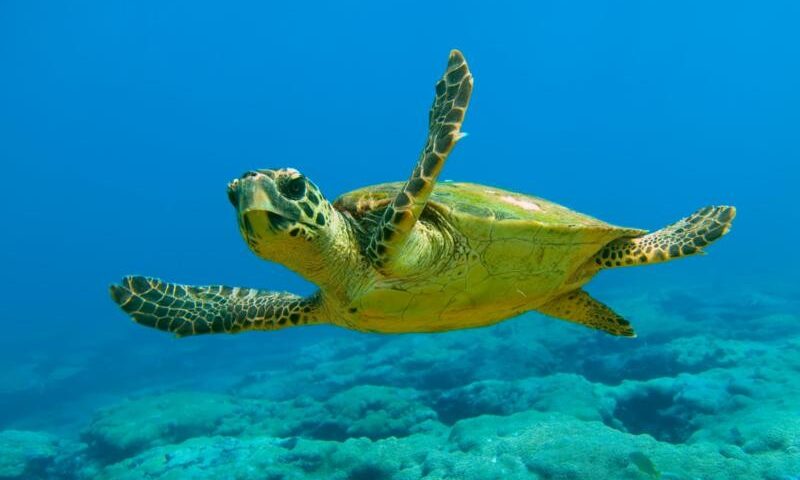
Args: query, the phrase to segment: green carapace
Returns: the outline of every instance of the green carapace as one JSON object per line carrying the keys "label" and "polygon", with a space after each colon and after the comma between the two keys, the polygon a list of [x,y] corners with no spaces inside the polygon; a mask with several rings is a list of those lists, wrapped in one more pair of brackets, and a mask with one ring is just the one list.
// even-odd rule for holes
{"label": "green carapace", "polygon": [[611,225],[540,198],[472,183],[436,182],[447,158],[462,135],[460,129],[472,94],[473,78],[461,52],[452,51],[443,77],[436,83],[427,140],[408,181],[369,186],[343,195],[331,204],[308,178],[292,168],[254,170],[231,182],[228,191],[243,239],[258,256],[287,266],[320,287],[315,294],[304,298],[290,293],[224,286],[186,286],[141,276],[130,276],[110,288],[112,297],[137,323],[183,336],[210,333],[231,333],[327,323],[370,333],[433,332],[489,325],[531,310],[620,336],[635,336],[630,323],[582,290],[584,285],[602,269],[658,263],[698,253],[728,232],[736,210],[730,206],[709,206],[654,233]]}

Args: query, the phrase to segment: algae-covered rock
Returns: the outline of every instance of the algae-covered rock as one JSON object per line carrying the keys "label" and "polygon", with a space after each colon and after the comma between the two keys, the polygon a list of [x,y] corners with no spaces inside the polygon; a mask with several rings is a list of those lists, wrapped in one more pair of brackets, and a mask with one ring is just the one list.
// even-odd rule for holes
{"label": "algae-covered rock", "polygon": [[319,439],[342,440],[355,437],[364,437],[374,440],[392,436],[405,437],[416,431],[423,430],[430,427],[429,421],[437,419],[436,412],[422,403],[417,392],[411,389],[371,386],[360,386],[338,394],[325,403],[325,411],[322,418],[310,419],[312,423],[307,423],[303,430],[306,435]]}
{"label": "algae-covered rock", "polygon": [[451,424],[458,420],[487,414],[508,415],[526,410],[555,411],[572,414],[579,418],[599,420],[603,417],[601,410],[606,403],[601,396],[595,392],[595,387],[581,376],[570,374],[557,374],[545,377],[535,377],[512,381],[487,380],[473,383],[467,386],[445,392],[435,400],[434,406],[443,422]]}
{"label": "algae-covered rock", "polygon": [[[413,389],[366,385],[345,390],[323,401],[305,395],[283,402],[249,400],[242,403],[241,415],[247,415],[246,420],[241,422],[241,433],[246,436],[299,437],[314,439],[343,441],[349,438],[365,437],[374,440],[393,436],[404,437],[413,433],[443,427],[437,421],[437,414],[420,399],[421,395]],[[233,420],[226,421],[229,425]]]}
{"label": "algae-covered rock", "polygon": [[419,467],[431,452],[443,448],[446,438],[437,434],[415,434],[401,439],[391,438],[375,441],[370,441],[364,438],[358,439],[351,439],[338,445],[330,457],[330,464],[331,472],[343,472],[347,475],[340,477],[350,480],[371,480],[418,479],[422,477]]}
{"label": "algae-covered rock", "polygon": [[302,470],[289,468],[276,460],[286,451],[272,438],[242,440],[236,437],[196,437],[177,444],[159,446],[148,449],[133,457],[107,467],[97,474],[98,480],[140,480],[144,479],[161,480],[202,479],[272,479],[279,480],[302,479]]}
{"label": "algae-covered rock", "polygon": [[356,334],[324,340],[309,338],[308,345],[277,360],[252,359],[253,371],[242,370],[205,382],[228,393],[172,393],[140,397],[100,411],[82,433],[90,448],[84,452],[49,435],[30,432],[8,433],[12,447],[0,448],[0,467],[11,472],[10,478],[99,479],[418,480],[550,479],[791,480],[800,476],[800,419],[796,398],[800,398],[800,318],[778,304],[740,309],[736,325],[715,322],[735,313],[719,301],[709,301],[693,293],[658,301],[660,294],[633,296],[621,291],[617,297],[601,295],[638,326],[639,340],[619,339],[533,314],[489,328],[438,335],[376,336]]}
{"label": "algae-covered rock", "polygon": [[610,413],[605,422],[618,429],[634,434],[646,433],[659,440],[672,443],[683,443],[702,427],[706,417],[717,416],[737,408],[745,400],[738,395],[734,394],[735,376],[724,370],[715,370],[699,375],[682,374],[677,377],[665,377],[642,381],[625,381],[620,386],[603,388],[607,393],[611,409]]}
{"label": "algae-covered rock", "polygon": [[0,479],[29,479],[48,478],[48,471],[54,463],[59,452],[59,441],[55,436],[40,432],[10,430],[0,431]]}
{"label": "algae-covered rock", "polygon": [[238,428],[225,423],[228,419],[233,425],[242,421],[237,415],[242,409],[234,399],[225,395],[204,393],[169,393],[162,395],[150,396],[128,401],[99,412],[82,434],[83,439],[87,442],[96,458],[111,461],[132,455],[149,447],[174,443],[196,436],[213,435],[219,432],[234,433]]}
{"label": "algae-covered rock", "polygon": [[669,376],[675,376],[681,373],[697,373],[720,367],[733,367],[746,360],[750,362],[758,362],[768,350],[765,346],[753,342],[711,338],[707,336],[696,335],[687,337],[678,337],[662,343],[637,344],[635,349],[627,351],[612,350],[598,357],[584,355],[582,371],[590,380],[614,384],[626,380],[646,380]]}
{"label": "algae-covered rock", "polygon": [[102,479],[146,479],[150,480],[231,478],[239,480],[260,479],[392,480],[577,479],[623,479],[638,480],[654,478],[724,480],[753,479],[780,479],[799,465],[788,457],[757,455],[732,456],[720,451],[715,444],[676,445],[658,441],[647,435],[629,435],[597,421],[583,421],[568,415],[529,411],[501,417],[487,415],[457,422],[446,436],[434,431],[374,441],[364,438],[352,438],[342,442],[300,439],[212,437],[197,437],[178,444],[153,447],[131,458],[105,468],[96,478]]}
{"label": "algae-covered rock", "polygon": [[414,435],[403,440],[389,439],[374,442],[364,438],[337,442],[314,440],[293,440],[268,437],[248,438],[222,437],[197,437],[178,444],[153,447],[133,457],[107,467],[97,475],[98,480],[177,480],[181,479],[294,480],[306,479],[333,480],[415,480],[420,478],[419,465],[423,463],[430,450],[439,448],[444,440],[440,436]]}
{"label": "algae-covered rock", "polygon": [[724,445],[732,455],[739,455],[743,452],[750,455],[783,454],[795,456],[800,463],[800,410],[787,404],[782,406],[767,403],[760,405],[753,405],[741,411],[725,416],[709,420],[702,430],[695,433],[691,440],[695,442],[712,442]]}
{"label": "algae-covered rock", "polygon": [[800,458],[794,459],[788,456],[777,458],[747,456],[743,458],[736,458],[722,454],[715,444],[703,443],[688,445],[659,442],[647,435],[632,435],[621,432],[600,422],[582,421],[568,416],[535,412],[525,412],[502,418],[487,416],[461,421],[452,428],[451,440],[458,449],[472,457],[485,458],[516,458],[524,464],[530,474],[535,474],[538,478],[615,479],[651,479],[654,471],[660,472],[662,478],[743,479],[781,478],[780,474],[800,467]]}

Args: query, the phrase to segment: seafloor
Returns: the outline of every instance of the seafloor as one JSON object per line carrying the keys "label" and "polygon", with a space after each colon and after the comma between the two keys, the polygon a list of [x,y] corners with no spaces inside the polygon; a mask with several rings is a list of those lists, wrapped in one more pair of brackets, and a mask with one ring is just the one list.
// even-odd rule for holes
{"label": "seafloor", "polygon": [[631,319],[640,334],[638,340],[618,339],[531,314],[490,328],[433,335],[375,336],[328,329],[298,337],[281,332],[256,334],[258,341],[242,336],[184,340],[79,350],[86,353],[54,362],[46,356],[4,366],[0,442],[0,478],[5,479],[371,479],[763,479],[788,480],[800,477],[800,302],[797,290],[763,287],[734,289],[677,287],[656,289],[634,297],[622,290],[606,292],[601,297]]}

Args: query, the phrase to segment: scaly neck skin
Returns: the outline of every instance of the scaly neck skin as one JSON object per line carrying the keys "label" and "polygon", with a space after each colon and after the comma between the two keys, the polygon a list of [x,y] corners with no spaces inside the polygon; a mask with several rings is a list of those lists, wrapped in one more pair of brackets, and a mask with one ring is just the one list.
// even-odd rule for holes
{"label": "scaly neck skin", "polygon": [[282,264],[319,286],[323,293],[323,297],[334,298],[342,303],[348,302],[354,279],[363,277],[359,271],[363,268],[358,249],[353,247],[358,244],[352,226],[344,216],[328,204],[325,212],[327,220],[325,226],[315,234],[313,240],[297,237],[292,237],[270,243],[268,251],[258,252],[260,255]]}
{"label": "scaly neck skin", "polygon": [[308,262],[299,273],[309,280],[318,285],[327,296],[332,296],[344,302],[349,301],[350,288],[354,278],[362,278],[358,271],[363,268],[354,232],[351,223],[339,212],[331,207],[329,217],[329,224],[324,235],[317,239],[320,243],[309,252]]}

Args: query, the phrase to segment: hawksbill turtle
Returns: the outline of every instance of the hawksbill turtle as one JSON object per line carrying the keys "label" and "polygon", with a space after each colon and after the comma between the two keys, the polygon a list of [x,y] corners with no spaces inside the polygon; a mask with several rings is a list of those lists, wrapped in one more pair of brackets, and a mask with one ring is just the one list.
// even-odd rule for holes
{"label": "hawksbill turtle", "polygon": [[317,292],[304,298],[290,293],[224,286],[186,286],[134,275],[111,287],[111,298],[138,323],[182,336],[212,333],[231,333],[327,323],[366,332],[434,332],[490,325],[531,310],[620,336],[636,336],[629,322],[581,288],[599,271],[611,268],[653,264],[696,254],[727,233],[736,214],[733,206],[709,206],[652,234],[640,229],[617,227],[540,198],[477,184],[436,181],[445,161],[462,134],[460,130],[473,88],[473,79],[462,53],[452,50],[444,76],[435,84],[435,99],[429,113],[428,139],[408,181],[368,186],[345,194],[331,204],[308,178],[293,168],[253,170],[230,182],[227,195],[236,210],[239,229],[250,249],[261,258],[281,263],[320,287]]}

